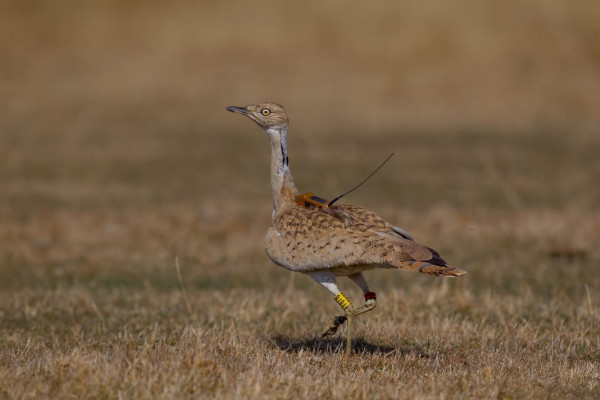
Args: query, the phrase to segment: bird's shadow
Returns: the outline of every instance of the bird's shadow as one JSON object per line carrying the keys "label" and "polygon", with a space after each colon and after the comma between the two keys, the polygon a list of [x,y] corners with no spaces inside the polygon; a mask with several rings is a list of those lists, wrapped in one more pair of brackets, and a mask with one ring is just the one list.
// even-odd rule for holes
{"label": "bird's shadow", "polygon": [[[343,352],[347,341],[343,338],[331,338],[323,339],[318,337],[305,339],[297,339],[284,336],[276,336],[271,338],[278,348],[289,353],[296,353],[302,350],[318,353],[329,354],[333,354]],[[400,354],[404,355],[409,354],[414,354],[421,358],[429,358],[430,356],[425,350],[418,346],[414,347],[410,346],[402,347],[396,347],[371,343],[362,337],[358,337],[352,340],[352,352],[356,354],[383,355]]]}

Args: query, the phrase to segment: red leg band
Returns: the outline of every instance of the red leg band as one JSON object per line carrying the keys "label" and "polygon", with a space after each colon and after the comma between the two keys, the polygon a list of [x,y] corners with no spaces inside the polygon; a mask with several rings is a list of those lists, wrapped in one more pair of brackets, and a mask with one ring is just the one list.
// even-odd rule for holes
{"label": "red leg band", "polygon": [[365,302],[366,301],[371,299],[376,300],[376,293],[374,292],[365,292],[364,295]]}

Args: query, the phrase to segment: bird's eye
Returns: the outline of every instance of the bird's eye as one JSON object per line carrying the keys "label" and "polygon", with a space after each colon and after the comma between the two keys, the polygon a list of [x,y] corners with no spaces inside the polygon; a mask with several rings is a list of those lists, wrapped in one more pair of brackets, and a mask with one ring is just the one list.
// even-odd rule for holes
{"label": "bird's eye", "polygon": [[268,116],[271,112],[269,109],[265,108],[261,110],[261,114],[264,116]]}

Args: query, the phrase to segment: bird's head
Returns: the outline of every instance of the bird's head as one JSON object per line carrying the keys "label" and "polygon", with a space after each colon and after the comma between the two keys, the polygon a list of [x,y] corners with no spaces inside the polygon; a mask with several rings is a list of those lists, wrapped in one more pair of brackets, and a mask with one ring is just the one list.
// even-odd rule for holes
{"label": "bird's head", "polygon": [[255,122],[261,127],[266,130],[273,129],[279,130],[287,127],[289,122],[287,114],[283,106],[273,103],[259,103],[257,104],[249,105],[245,107],[239,107],[231,106],[226,108],[228,111],[243,114]]}

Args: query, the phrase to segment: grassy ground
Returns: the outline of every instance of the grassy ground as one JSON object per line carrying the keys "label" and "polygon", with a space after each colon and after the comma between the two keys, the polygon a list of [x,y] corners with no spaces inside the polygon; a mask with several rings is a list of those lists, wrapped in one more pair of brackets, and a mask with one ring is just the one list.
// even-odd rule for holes
{"label": "grassy ground", "polygon": [[[290,148],[299,187],[330,197],[354,183],[392,149],[398,153],[394,160],[364,188],[347,199],[371,207],[442,252],[449,261],[470,271],[461,279],[443,280],[407,273],[376,271],[367,275],[380,300],[378,308],[358,320],[352,360],[342,362],[343,336],[323,341],[314,337],[339,309],[329,294],[305,276],[293,275],[271,264],[262,250],[262,237],[270,218],[267,138],[255,127],[240,120],[241,135],[225,132],[206,136],[186,129],[165,134],[132,131],[131,136],[144,135],[144,145],[123,153],[120,134],[97,137],[104,144],[84,155],[58,145],[48,146],[43,154],[3,150],[3,194],[0,206],[0,303],[1,331],[0,385],[4,397],[160,398],[248,396],[290,398],[300,395],[340,398],[401,397],[593,398],[600,396],[600,308],[600,272],[597,239],[600,228],[597,205],[600,165],[594,155],[599,138],[565,134],[478,134],[474,132],[391,132],[374,140],[358,135],[346,136],[340,150],[329,156],[340,140],[336,135],[316,141],[302,139],[302,132],[292,132]],[[183,284],[190,298],[188,308],[177,277],[174,258],[179,256]],[[341,284],[357,302],[362,295],[348,281]],[[446,149],[432,159],[432,148]]]}
{"label": "grassy ground", "polygon": [[[163,2],[3,2],[0,6],[0,398],[358,398],[600,398],[600,184],[598,117],[598,15],[595,4],[560,1],[480,3],[472,8],[448,6],[444,1],[388,3],[345,2],[343,12],[331,1],[315,8],[266,0],[247,4]],[[314,338],[340,309],[328,293],[304,275],[295,275],[273,265],[262,249],[262,239],[270,220],[269,147],[264,133],[223,108],[261,100],[281,101],[293,117],[289,140],[291,164],[299,189],[330,198],[353,186],[393,151],[397,155],[369,183],[346,200],[372,209],[439,251],[451,263],[470,272],[452,281],[393,271],[373,271],[366,275],[379,300],[378,308],[357,320],[351,360],[342,361],[343,334],[325,341]],[[362,296],[349,281],[339,283],[357,304]],[[181,283],[174,259],[179,258]]]}

